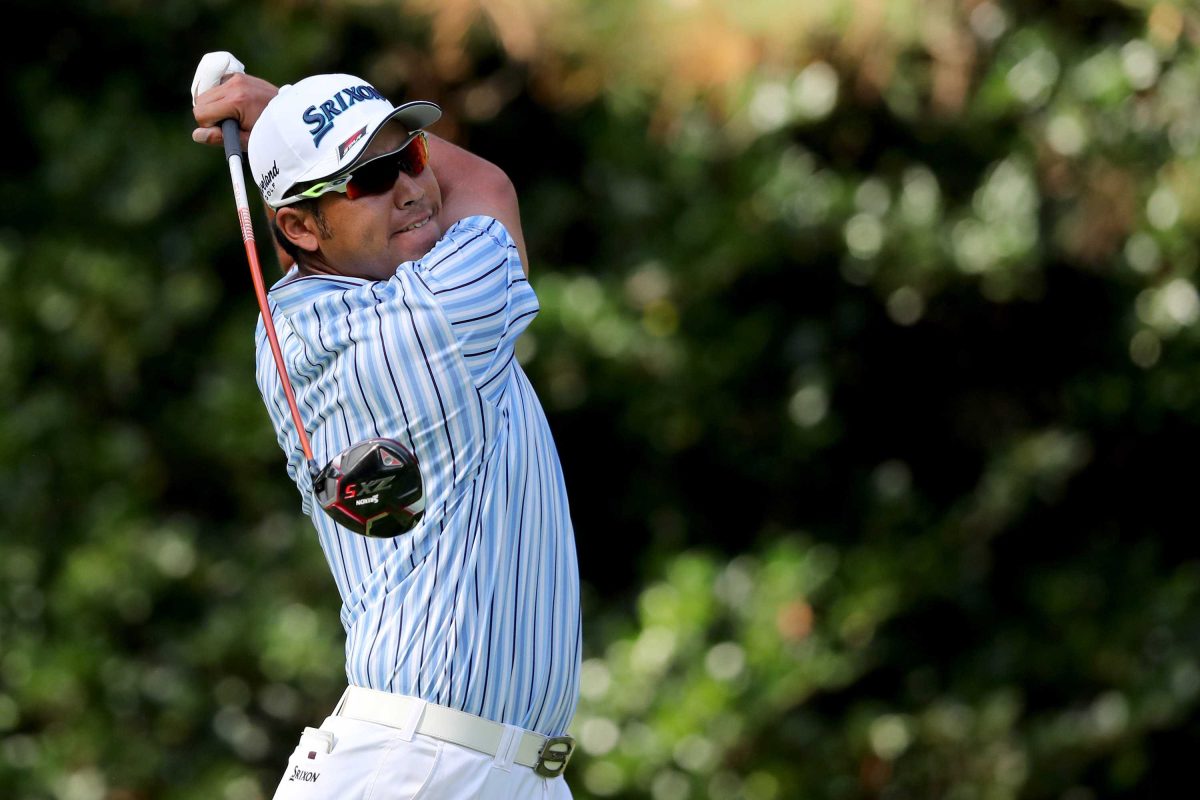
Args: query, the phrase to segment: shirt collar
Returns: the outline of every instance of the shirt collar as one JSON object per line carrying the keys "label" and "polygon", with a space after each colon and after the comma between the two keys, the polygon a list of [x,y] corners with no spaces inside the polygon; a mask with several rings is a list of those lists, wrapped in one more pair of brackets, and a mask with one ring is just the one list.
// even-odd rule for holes
{"label": "shirt collar", "polygon": [[372,282],[367,279],[347,276],[323,275],[301,275],[297,267],[293,266],[269,291],[269,298],[276,307],[286,315],[310,306],[323,296],[332,291],[340,292],[356,288]]}

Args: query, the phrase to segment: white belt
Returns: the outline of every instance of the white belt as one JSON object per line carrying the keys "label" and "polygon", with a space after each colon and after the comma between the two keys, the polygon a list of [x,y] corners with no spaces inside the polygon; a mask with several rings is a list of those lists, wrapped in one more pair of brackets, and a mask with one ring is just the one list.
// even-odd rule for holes
{"label": "white belt", "polygon": [[576,744],[570,736],[548,737],[502,724],[465,712],[427,702],[413,697],[359,687],[349,686],[333,714],[401,729],[410,734],[417,733],[473,749],[495,758],[501,755],[502,747],[512,748],[512,731],[520,736],[510,761],[533,769],[541,776],[554,777],[562,774]]}

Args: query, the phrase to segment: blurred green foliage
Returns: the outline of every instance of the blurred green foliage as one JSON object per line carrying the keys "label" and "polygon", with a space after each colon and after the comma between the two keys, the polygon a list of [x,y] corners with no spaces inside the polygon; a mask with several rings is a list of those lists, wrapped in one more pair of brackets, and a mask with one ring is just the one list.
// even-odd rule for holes
{"label": "blurred green foliage", "polygon": [[253,304],[225,170],[217,152],[189,142],[188,84],[202,53],[226,48],[276,84],[335,69],[365,75],[391,97],[428,96],[448,111],[438,130],[502,165],[518,185],[541,312],[519,352],[552,418],[571,492],[585,587],[585,660],[571,779],[576,798],[1090,798],[1162,796],[1184,783],[1200,734],[1200,553],[1190,529],[1192,480],[1186,459],[1200,422],[1196,232],[1200,229],[1200,15],[1171,0],[779,2],[570,2],[70,2],[52,7],[18,0],[9,12],[33,27],[5,47],[7,139],[0,189],[0,481],[8,490],[0,546],[0,797],[16,800],[251,800],[269,795],[300,729],[327,714],[344,680],[336,593],[286,474],[252,379]]}

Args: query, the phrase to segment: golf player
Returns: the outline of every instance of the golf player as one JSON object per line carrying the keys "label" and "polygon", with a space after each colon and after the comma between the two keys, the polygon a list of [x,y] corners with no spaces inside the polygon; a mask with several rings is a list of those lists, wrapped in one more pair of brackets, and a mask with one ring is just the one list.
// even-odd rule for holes
{"label": "golf player", "polygon": [[516,193],[501,169],[425,131],[442,114],[435,104],[418,101],[395,106],[365,80],[346,74],[316,75],[281,88],[241,73],[195,96],[196,142],[220,144],[220,121],[235,118],[248,141],[250,174],[273,213],[276,238],[295,262],[267,296],[290,381],[318,464],[364,438],[391,437],[410,449],[419,462],[425,497],[425,515],[413,530],[393,538],[367,538],[341,527],[320,510],[261,320],[257,329],[256,381],[341,596],[348,689],[319,728],[305,728],[274,797],[278,800],[308,799],[570,798],[563,772],[575,743],[566,733],[576,707],[581,646],[577,561],[565,487],[555,445],[538,398],[514,354],[515,343],[540,309],[529,282]]}

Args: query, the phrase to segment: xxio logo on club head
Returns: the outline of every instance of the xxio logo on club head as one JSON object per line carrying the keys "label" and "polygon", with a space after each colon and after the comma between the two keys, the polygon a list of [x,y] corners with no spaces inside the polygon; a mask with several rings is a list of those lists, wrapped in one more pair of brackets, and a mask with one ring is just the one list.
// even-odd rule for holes
{"label": "xxio logo on club head", "polygon": [[396,440],[376,438],[354,444],[334,457],[314,480],[314,491],[323,509],[338,523],[357,533],[373,537],[393,537],[411,530],[422,518],[425,505],[422,478],[415,456]]}

